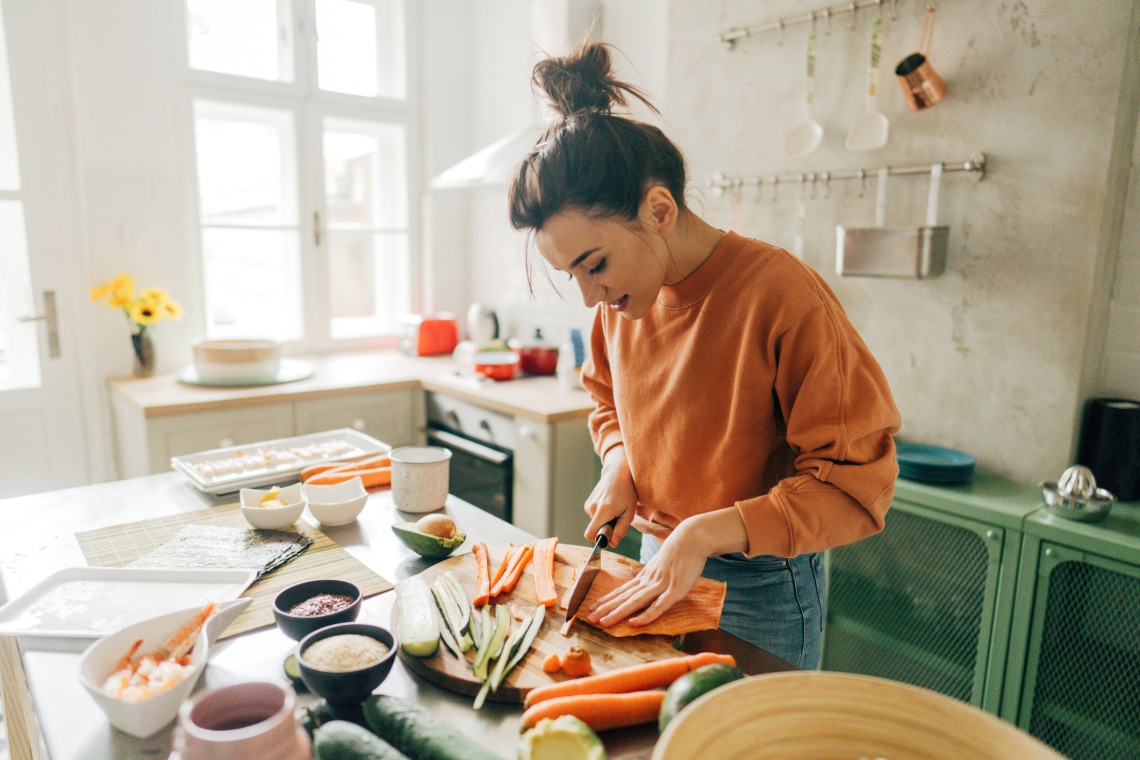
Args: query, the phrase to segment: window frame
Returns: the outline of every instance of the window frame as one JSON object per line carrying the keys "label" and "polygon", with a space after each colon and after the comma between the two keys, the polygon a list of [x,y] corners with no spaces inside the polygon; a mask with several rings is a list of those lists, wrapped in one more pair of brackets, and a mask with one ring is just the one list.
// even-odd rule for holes
{"label": "window frame", "polygon": [[201,213],[196,161],[194,101],[203,100],[285,110],[293,113],[296,138],[297,192],[303,337],[299,340],[284,343],[287,353],[314,353],[395,347],[399,341],[395,326],[387,334],[334,340],[331,336],[331,307],[328,292],[328,269],[324,246],[315,244],[318,218],[323,229],[327,215],[323,187],[324,180],[322,126],[325,119],[400,125],[405,129],[408,257],[407,303],[412,306],[422,302],[423,274],[421,198],[425,189],[420,157],[422,153],[421,55],[423,51],[422,12],[418,0],[404,0],[406,96],[404,100],[320,91],[316,78],[315,0],[292,0],[295,80],[289,84],[190,69],[187,50],[185,0],[176,0],[181,4],[176,32],[179,45],[173,45],[182,92],[179,100],[188,212],[186,243],[191,255],[195,304],[203,335],[207,332]]}

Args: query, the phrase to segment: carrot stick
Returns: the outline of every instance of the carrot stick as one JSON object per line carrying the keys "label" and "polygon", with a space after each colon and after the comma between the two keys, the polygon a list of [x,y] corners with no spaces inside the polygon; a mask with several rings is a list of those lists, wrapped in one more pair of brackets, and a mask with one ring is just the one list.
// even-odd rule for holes
{"label": "carrot stick", "polygon": [[[565,715],[573,715],[588,725],[592,730],[599,731],[648,723],[657,722],[665,694],[665,690],[655,689],[616,694],[582,694],[546,700],[527,709],[522,715],[521,724],[523,729],[534,727],[543,718],[555,718]],[[580,681],[567,681],[566,683],[577,683]]]}
{"label": "carrot stick", "polygon": [[476,593],[473,602],[474,606],[483,606],[489,601],[490,589],[490,578],[488,562],[488,550],[485,542],[476,542],[472,548],[477,564],[477,584]]}
{"label": "carrot stick", "polygon": [[549,608],[557,603],[558,598],[553,576],[554,568],[555,551],[558,541],[556,537],[539,540],[534,546],[534,578],[537,603]]}
{"label": "carrot stick", "polygon": [[511,560],[506,570],[498,580],[492,585],[491,592],[491,596],[494,597],[511,590],[506,586],[510,578],[515,571],[519,564],[528,554],[528,550],[532,550],[532,545],[526,545],[521,547]]}
{"label": "carrot stick", "polygon": [[492,590],[498,585],[500,580],[509,566],[511,558],[513,546],[509,546],[498,568],[490,581],[490,586]]}
{"label": "carrot stick", "polygon": [[303,482],[307,482],[314,476],[336,469],[342,465],[338,462],[324,463],[311,465],[303,468],[298,478]]}
{"label": "carrot stick", "polygon": [[502,580],[502,593],[508,593],[512,591],[517,584],[521,577],[525,568],[530,561],[533,555],[534,549],[534,545],[527,545],[523,549],[518,559],[506,574]]}
{"label": "carrot stick", "polygon": [[527,694],[524,702],[527,707],[552,699],[570,696],[631,692],[666,687],[682,675],[704,665],[719,663],[735,666],[735,659],[732,655],[704,652],[696,654],[647,662],[609,671],[605,673],[536,687]]}
{"label": "carrot stick", "polygon": [[331,485],[347,481],[354,477],[360,477],[365,488],[373,488],[391,484],[391,467],[378,467],[372,469],[349,472],[343,472],[338,469],[328,471],[312,477],[307,483],[313,485]]}
{"label": "carrot stick", "polygon": [[335,468],[337,472],[354,472],[372,469],[379,467],[386,467],[391,465],[391,460],[389,455],[385,454],[381,454],[350,462],[341,462]]}

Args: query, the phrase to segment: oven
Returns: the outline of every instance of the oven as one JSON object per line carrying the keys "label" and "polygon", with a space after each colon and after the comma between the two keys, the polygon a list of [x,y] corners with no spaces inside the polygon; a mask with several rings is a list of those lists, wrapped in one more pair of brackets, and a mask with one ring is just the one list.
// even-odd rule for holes
{"label": "oven", "polygon": [[427,444],[448,448],[452,453],[449,478],[450,493],[508,522],[512,522],[513,456],[516,438],[514,418],[446,395],[428,392],[426,396],[427,430]]}

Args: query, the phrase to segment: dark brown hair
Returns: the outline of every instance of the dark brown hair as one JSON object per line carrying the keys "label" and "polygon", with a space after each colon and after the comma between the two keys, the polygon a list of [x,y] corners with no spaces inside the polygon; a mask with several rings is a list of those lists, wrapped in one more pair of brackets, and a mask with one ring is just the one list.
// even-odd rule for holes
{"label": "dark brown hair", "polygon": [[510,221],[515,229],[537,231],[551,217],[569,207],[592,214],[629,221],[635,220],[645,191],[656,183],[669,190],[680,208],[684,210],[685,162],[680,150],[657,127],[612,112],[617,107],[628,110],[630,96],[638,99],[657,112],[647,95],[637,87],[617,80],[612,72],[609,45],[594,42],[583,45],[565,57],[544,59],[533,68],[532,85],[544,94],[558,115],[528,156],[516,166],[508,190]]}

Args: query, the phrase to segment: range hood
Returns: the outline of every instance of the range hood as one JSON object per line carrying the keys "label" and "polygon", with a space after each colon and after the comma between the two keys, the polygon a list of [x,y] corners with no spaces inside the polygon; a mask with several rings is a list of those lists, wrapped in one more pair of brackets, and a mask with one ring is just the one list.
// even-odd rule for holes
{"label": "range hood", "polygon": [[543,127],[531,126],[513,132],[452,166],[431,180],[430,185],[434,189],[473,187],[503,184],[507,183],[515,166],[528,154],[543,132]]}
{"label": "range hood", "polygon": [[[432,189],[459,188],[501,185],[507,183],[515,166],[528,154],[544,131],[537,114],[533,123],[509,134],[455,164],[432,179],[430,185]],[[530,0],[531,22],[537,52],[554,51],[560,54],[568,50],[572,41],[582,41],[591,30],[596,34],[601,32],[601,6],[598,0]]]}

